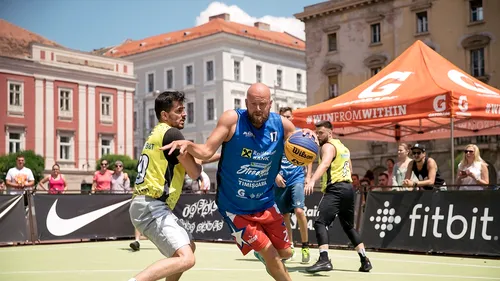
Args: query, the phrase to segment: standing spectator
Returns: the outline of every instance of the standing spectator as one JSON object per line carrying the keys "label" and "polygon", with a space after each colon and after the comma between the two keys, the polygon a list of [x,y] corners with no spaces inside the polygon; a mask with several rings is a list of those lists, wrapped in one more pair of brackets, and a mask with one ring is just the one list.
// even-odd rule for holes
{"label": "standing spectator", "polygon": [[363,178],[365,178],[369,180],[370,182],[370,186],[374,186],[375,184],[374,179],[374,177],[375,179],[374,174],[372,170],[367,170]]}
{"label": "standing spectator", "polygon": [[4,180],[0,179],[0,194],[3,194],[6,189],[5,182]]}
{"label": "standing spectator", "polygon": [[114,173],[112,174],[111,181],[111,192],[114,193],[129,193],[131,190],[130,185],[130,181],[129,177],[127,173],[123,172],[124,167],[123,166],[123,162],[118,160],[114,162]]}
{"label": "standing spectator", "polygon": [[360,185],[359,175],[357,174],[353,174],[351,175],[352,183],[353,187],[355,191],[359,191]]}
{"label": "standing spectator", "polygon": [[391,158],[390,158],[386,160],[387,169],[388,170],[384,172],[388,175],[388,179],[387,186],[392,186],[393,170],[395,163],[393,159]]}
{"label": "standing spectator", "polygon": [[[425,146],[417,143],[412,148],[412,152],[414,160],[410,161],[408,165],[407,172],[405,178],[403,182],[403,186],[415,189],[432,190],[436,187],[441,189],[445,185],[445,181],[441,178],[436,161],[432,158],[426,156]],[[412,171],[418,179],[416,180],[412,180]]]}
{"label": "standing spectator", "polygon": [[403,182],[405,178],[408,166],[412,159],[408,156],[410,151],[409,145],[405,143],[401,143],[398,147],[398,155],[397,162],[394,166],[392,174],[392,182],[393,190],[400,191],[407,191],[410,189],[403,186]]}
{"label": "standing spectator", "polygon": [[6,177],[7,193],[12,195],[21,194],[26,190],[31,190],[35,183],[35,180],[32,172],[30,168],[25,167],[25,161],[24,156],[20,155],[16,157],[16,166],[8,170]]}
{"label": "standing spectator", "polygon": [[51,194],[61,194],[66,192],[67,188],[67,186],[66,181],[64,177],[60,172],[60,167],[57,163],[52,166],[52,171],[50,175],[47,176],[40,181],[38,185],[39,186],[44,190],[47,190],[44,186],[45,183],[48,182],[48,193]]}
{"label": "standing spectator", "polygon": [[109,164],[107,160],[103,159],[100,164],[101,168],[100,170],[94,173],[92,189],[92,193],[109,193],[111,188],[111,184],[112,176],[113,172],[107,169]]}
{"label": "standing spectator", "polygon": [[457,184],[464,184],[460,188],[460,190],[484,190],[483,186],[479,186],[478,184],[485,185],[489,185],[489,174],[488,170],[487,165],[480,156],[480,152],[478,147],[474,144],[470,144],[465,147],[462,161],[459,163],[458,168]]}
{"label": "standing spectator", "polygon": [[387,173],[383,172],[384,173],[380,173],[378,177],[378,186],[375,187],[371,190],[374,191],[389,191],[393,188],[388,184],[389,175]]}

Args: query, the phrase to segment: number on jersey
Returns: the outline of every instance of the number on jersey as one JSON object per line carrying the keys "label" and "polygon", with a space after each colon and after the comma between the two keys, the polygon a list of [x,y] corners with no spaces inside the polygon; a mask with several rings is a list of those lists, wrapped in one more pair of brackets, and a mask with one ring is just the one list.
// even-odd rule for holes
{"label": "number on jersey", "polygon": [[147,170],[149,163],[149,159],[148,155],[144,154],[142,154],[139,159],[139,164],[138,162],[137,170],[138,174],[136,178],[135,184],[139,184],[143,183],[146,175]]}
{"label": "number on jersey", "polygon": [[276,142],[277,140],[277,132],[271,132],[270,135],[271,142]]}
{"label": "number on jersey", "polygon": [[350,171],[349,161],[345,161],[342,169],[342,176],[345,177],[347,176]]}

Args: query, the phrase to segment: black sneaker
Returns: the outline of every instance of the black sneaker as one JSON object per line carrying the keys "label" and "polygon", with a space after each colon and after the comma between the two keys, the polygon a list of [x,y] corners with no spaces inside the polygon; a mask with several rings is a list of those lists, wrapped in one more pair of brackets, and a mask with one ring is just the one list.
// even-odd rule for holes
{"label": "black sneaker", "polygon": [[361,265],[359,269],[360,272],[368,272],[372,269],[372,265],[369,259],[367,258],[366,257],[364,261],[361,261]]}
{"label": "black sneaker", "polygon": [[305,268],[305,271],[309,273],[314,273],[322,271],[329,271],[333,270],[333,267],[330,260],[324,260],[318,259],[318,261],[313,265],[309,267]]}
{"label": "black sneaker", "polygon": [[140,249],[140,243],[137,241],[133,241],[135,242],[130,243],[130,245],[129,245],[132,250],[135,251],[139,251]]}

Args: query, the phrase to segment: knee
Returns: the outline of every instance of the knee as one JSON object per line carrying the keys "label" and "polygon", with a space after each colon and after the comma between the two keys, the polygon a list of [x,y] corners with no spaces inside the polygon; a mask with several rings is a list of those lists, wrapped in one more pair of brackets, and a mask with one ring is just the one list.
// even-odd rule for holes
{"label": "knee", "polygon": [[316,229],[320,228],[324,227],[322,228],[326,227],[325,223],[321,221],[317,220],[314,222],[314,228]]}
{"label": "knee", "polygon": [[295,208],[294,211],[296,216],[299,217],[305,216],[304,210],[301,208]]}
{"label": "knee", "polygon": [[288,259],[292,257],[293,253],[292,248],[290,247],[286,249],[284,249],[279,251],[280,257],[282,259]]}
{"label": "knee", "polygon": [[194,254],[192,253],[193,254],[186,255],[182,257],[181,256],[182,261],[182,265],[183,271],[186,271],[190,269],[194,266],[196,261],[195,258]]}

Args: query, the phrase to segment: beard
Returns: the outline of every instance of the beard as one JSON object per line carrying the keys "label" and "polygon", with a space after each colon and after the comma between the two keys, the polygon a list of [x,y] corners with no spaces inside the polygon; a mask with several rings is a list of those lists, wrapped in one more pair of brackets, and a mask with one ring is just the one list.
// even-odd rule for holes
{"label": "beard", "polygon": [[321,146],[328,142],[328,138],[324,138],[326,139],[318,139],[319,143],[320,147]]}
{"label": "beard", "polygon": [[254,113],[250,114],[249,112],[248,116],[252,125],[258,128],[260,128],[267,120],[269,116],[269,112],[262,112],[262,114],[261,115],[257,115]]}

